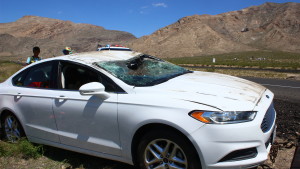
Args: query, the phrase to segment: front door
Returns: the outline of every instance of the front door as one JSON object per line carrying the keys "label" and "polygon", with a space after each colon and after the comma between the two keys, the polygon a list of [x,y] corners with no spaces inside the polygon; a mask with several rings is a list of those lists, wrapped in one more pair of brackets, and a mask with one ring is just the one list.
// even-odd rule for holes
{"label": "front door", "polygon": [[61,75],[61,90],[57,91],[57,97],[54,101],[53,109],[56,118],[58,131],[60,136],[61,144],[70,145],[74,147],[88,150],[98,152],[115,155],[121,155],[120,146],[118,125],[117,116],[117,102],[118,94],[114,93],[110,93],[110,97],[108,99],[104,100],[96,96],[82,96],[79,92],[79,87],[84,84],[91,82],[102,82],[101,78],[95,70],[91,68],[76,64],[62,62],[60,71]]}

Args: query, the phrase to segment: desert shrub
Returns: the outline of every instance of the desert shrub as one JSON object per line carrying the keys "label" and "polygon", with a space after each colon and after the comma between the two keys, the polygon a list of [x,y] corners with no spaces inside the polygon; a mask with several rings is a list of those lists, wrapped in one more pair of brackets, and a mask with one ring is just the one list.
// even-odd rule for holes
{"label": "desert shrub", "polygon": [[41,155],[42,157],[43,151],[43,146],[41,145],[34,145],[27,140],[22,140],[17,144],[19,144],[18,147],[19,147],[19,151],[22,155],[22,157],[26,159],[30,158],[34,158],[35,159],[40,157]]}
{"label": "desert shrub", "polygon": [[22,139],[17,143],[9,143],[1,141],[0,142],[0,157],[13,157],[11,156],[18,157],[16,156],[26,159],[33,158],[35,159],[41,157],[43,154],[43,146],[41,145],[35,145],[31,143],[26,139]]}
{"label": "desert shrub", "polygon": [[[247,67],[257,67],[261,68],[272,67],[278,67],[291,68],[295,69],[300,67],[300,54],[298,53],[281,52],[275,51],[270,52],[268,51],[253,51],[251,52],[245,52],[233,53],[213,55],[189,57],[175,58],[167,58],[167,60],[175,64],[182,64],[205,65],[221,65],[226,66]],[[216,59],[216,63],[213,63],[212,60],[214,58]]]}

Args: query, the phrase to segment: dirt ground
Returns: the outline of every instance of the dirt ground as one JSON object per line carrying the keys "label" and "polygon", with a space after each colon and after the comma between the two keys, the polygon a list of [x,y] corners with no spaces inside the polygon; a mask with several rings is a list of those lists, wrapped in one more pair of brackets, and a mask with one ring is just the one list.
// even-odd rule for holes
{"label": "dirt ground", "polygon": [[[300,103],[292,103],[282,100],[275,100],[274,102],[277,113],[277,136],[275,142],[273,146],[275,151],[277,150],[277,154],[273,153],[277,157],[273,161],[269,158],[264,164],[257,168],[260,169],[290,169],[291,164],[295,150],[296,146],[300,146]],[[272,156],[272,151],[270,153]]]}
{"label": "dirt ground", "polygon": [[[275,159],[274,164],[270,158],[262,165],[256,168],[259,169],[290,169],[293,158],[294,153],[295,151],[295,147],[293,146],[290,148],[283,148],[278,149],[277,155]],[[283,141],[279,138],[277,138],[276,141]]]}
{"label": "dirt ground", "polygon": [[[45,153],[43,157],[36,159],[24,159],[16,157],[0,157],[0,169],[47,169],[45,168],[54,169],[121,169],[135,169],[132,166],[117,162],[100,158],[90,156],[68,151],[52,147],[44,146]],[[274,158],[276,154],[275,162],[270,159],[256,169],[289,169],[291,164],[296,145],[300,144],[299,143],[300,129],[300,103],[291,103],[287,101],[281,100],[275,100],[274,102],[277,113],[277,134],[276,143],[273,145],[278,152],[276,153],[272,153]]]}

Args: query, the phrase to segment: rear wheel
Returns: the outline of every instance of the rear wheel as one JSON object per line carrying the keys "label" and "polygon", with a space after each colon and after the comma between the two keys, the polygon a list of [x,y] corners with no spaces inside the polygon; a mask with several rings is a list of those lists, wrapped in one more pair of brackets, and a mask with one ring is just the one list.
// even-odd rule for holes
{"label": "rear wheel", "polygon": [[169,130],[164,130],[162,131],[152,131],[146,134],[141,140],[142,140],[138,146],[137,155],[138,162],[139,168],[146,169],[200,169],[201,167],[199,159],[195,150],[191,143],[190,143],[181,135],[173,131]]}
{"label": "rear wheel", "polygon": [[14,142],[12,143],[18,142],[21,138],[25,136],[25,134],[20,122],[19,121],[12,113],[6,113],[1,120],[2,131],[4,138],[8,140],[10,142]]}

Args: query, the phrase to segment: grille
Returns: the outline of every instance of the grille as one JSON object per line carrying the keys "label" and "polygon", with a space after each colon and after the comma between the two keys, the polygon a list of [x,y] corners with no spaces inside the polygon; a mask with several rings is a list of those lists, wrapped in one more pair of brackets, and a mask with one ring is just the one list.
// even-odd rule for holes
{"label": "grille", "polygon": [[268,132],[271,128],[273,124],[275,119],[276,111],[275,111],[273,103],[272,103],[268,109],[261,124],[261,128],[264,133]]}

